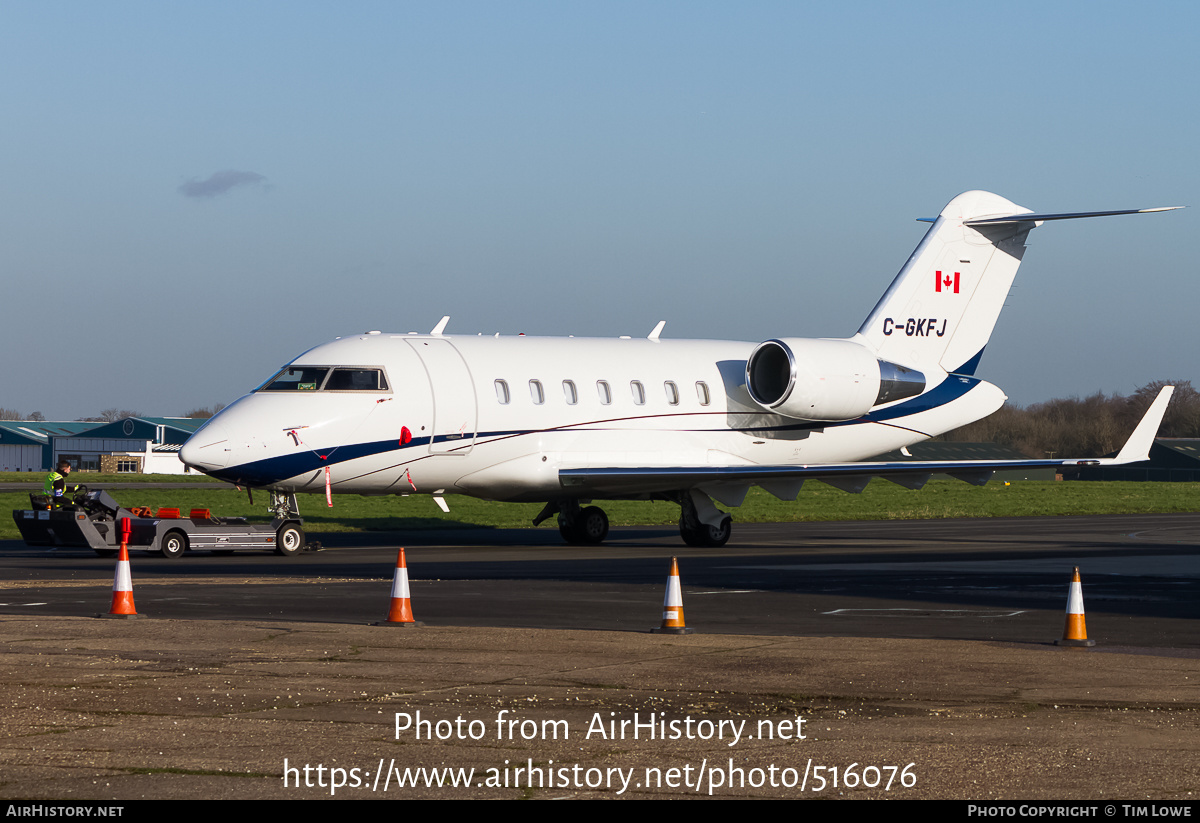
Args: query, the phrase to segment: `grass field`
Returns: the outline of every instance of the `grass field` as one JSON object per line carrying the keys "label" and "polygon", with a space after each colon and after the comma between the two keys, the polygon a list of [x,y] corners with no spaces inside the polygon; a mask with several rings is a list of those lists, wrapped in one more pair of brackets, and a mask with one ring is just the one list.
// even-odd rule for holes
{"label": "grass field", "polygon": [[[90,472],[73,472],[69,478],[71,484],[128,483],[154,483],[158,482],[175,483],[203,483],[214,484],[218,482],[205,475],[197,474],[176,475],[154,474],[106,474]],[[0,483],[34,483],[40,487],[45,481],[48,472],[0,472]]]}
{"label": "grass field", "polygon": [[[913,491],[875,479],[861,495],[849,494],[817,482],[807,483],[795,501],[780,501],[758,489],[752,489],[744,506],[732,510],[735,522],[771,522],[1097,514],[1188,512],[1200,509],[1200,483],[1019,481],[1007,486],[998,481],[980,488],[950,479],[934,479],[921,491]],[[382,497],[335,496],[333,508],[328,508],[322,495],[299,495],[299,504],[307,532],[385,531],[480,526],[501,528],[528,527],[541,505],[497,503],[450,495],[446,499],[451,513],[443,514],[428,497]],[[218,515],[270,519],[266,507],[269,495],[259,492],[252,507],[245,493],[200,484],[194,489],[117,489],[111,493],[123,506],[209,508]],[[680,507],[665,502],[602,501],[613,526],[676,524]],[[0,493],[0,505],[9,510],[29,508],[28,493]],[[10,517],[0,519],[0,539],[19,539],[14,520]],[[553,519],[542,528],[554,528]],[[86,480],[101,482],[91,474]]]}

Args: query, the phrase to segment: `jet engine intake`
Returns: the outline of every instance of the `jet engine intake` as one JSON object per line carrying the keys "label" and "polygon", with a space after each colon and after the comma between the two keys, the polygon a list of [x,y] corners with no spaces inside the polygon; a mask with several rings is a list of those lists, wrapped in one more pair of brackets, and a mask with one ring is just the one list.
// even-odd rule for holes
{"label": "jet engine intake", "polygon": [[920,394],[926,386],[923,373],[886,361],[880,361],[865,347],[850,340],[826,339],[777,339],[760,343],[747,361],[746,374],[747,388],[754,401],[765,408],[790,418],[819,421],[844,421],[858,418],[875,406]]}

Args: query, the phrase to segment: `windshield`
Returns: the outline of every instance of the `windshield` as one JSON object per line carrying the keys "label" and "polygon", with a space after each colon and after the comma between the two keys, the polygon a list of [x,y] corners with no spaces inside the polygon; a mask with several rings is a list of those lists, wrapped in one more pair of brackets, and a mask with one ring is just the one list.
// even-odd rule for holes
{"label": "windshield", "polygon": [[329,369],[318,367],[287,367],[276,375],[259,389],[259,391],[317,391],[324,381]]}
{"label": "windshield", "polygon": [[298,391],[388,391],[389,387],[384,371],[379,368],[351,367],[289,366],[282,370],[255,391],[285,392]]}
{"label": "windshield", "polygon": [[324,388],[328,391],[373,391],[386,390],[388,386],[385,378],[379,369],[352,368],[335,368]]}

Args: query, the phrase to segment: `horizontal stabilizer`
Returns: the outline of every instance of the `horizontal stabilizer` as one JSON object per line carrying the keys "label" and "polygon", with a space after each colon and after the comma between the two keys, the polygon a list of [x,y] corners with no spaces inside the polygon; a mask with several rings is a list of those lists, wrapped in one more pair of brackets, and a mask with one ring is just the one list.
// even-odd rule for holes
{"label": "horizontal stabilizer", "polygon": [[1022,213],[1003,216],[977,219],[968,219],[963,221],[964,225],[973,226],[996,224],[1030,222],[1042,222],[1058,220],[1120,215],[1161,212],[1180,209],[1185,207],[1179,206],[1140,209],[1090,212],[1041,214],[1029,213]]}

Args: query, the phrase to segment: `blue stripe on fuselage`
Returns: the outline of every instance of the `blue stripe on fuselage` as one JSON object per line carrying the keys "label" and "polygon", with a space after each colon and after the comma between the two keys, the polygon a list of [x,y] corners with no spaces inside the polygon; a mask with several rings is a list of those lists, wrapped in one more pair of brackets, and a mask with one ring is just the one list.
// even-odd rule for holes
{"label": "blue stripe on fuselage", "polygon": [[345,444],[326,450],[322,453],[308,449],[298,452],[207,472],[211,476],[237,484],[257,487],[270,485],[292,477],[320,470],[325,467],[361,458],[409,448],[429,445],[430,437],[418,437],[403,445],[394,439],[364,443]]}
{"label": "blue stripe on fuselage", "polygon": [[982,381],[978,378],[955,374],[951,374],[932,390],[890,407],[869,413],[857,421],[880,422],[889,421],[930,410],[950,403],[963,396]]}

